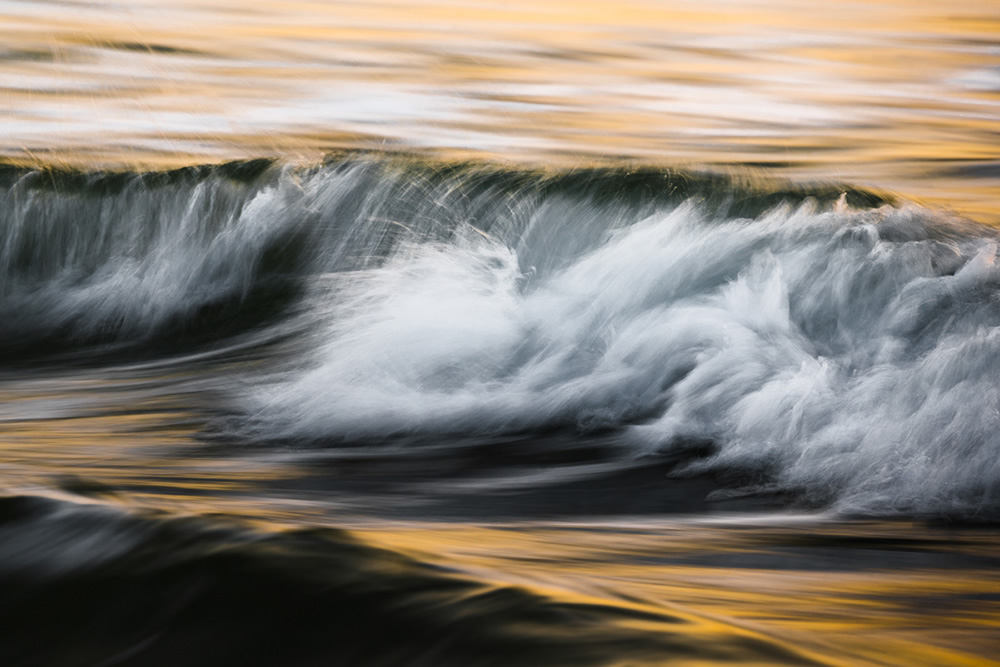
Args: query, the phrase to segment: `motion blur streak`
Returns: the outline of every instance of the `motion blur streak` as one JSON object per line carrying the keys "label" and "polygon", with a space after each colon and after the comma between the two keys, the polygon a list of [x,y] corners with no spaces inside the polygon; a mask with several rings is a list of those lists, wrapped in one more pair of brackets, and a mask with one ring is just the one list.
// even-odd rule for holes
{"label": "motion blur streak", "polygon": [[997,0],[703,0],[695,5],[674,0],[295,0],[0,0],[0,666],[299,665],[994,665],[1000,624],[1000,48]]}

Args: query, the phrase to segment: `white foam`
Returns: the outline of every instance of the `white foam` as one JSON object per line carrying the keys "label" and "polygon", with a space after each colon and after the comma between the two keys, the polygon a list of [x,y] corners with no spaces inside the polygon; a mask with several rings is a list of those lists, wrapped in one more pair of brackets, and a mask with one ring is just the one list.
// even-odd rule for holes
{"label": "white foam", "polygon": [[[383,265],[346,275],[314,305],[326,312],[315,355],[277,382],[258,387],[249,401],[260,433],[269,437],[316,438],[336,441],[417,433],[426,435],[489,434],[570,424],[582,431],[616,426],[637,455],[666,451],[687,438],[712,439],[720,445],[717,455],[690,465],[689,472],[742,469],[779,488],[802,490],[847,511],[974,511],[1000,501],[1000,328],[1000,279],[994,232],[915,208],[818,211],[810,206],[775,211],[759,220],[706,220],[695,205],[687,205],[596,236],[589,221],[565,225],[546,236],[530,225],[526,235],[502,239],[469,231],[451,242],[414,243],[401,248]],[[595,241],[535,272],[541,242],[553,253],[590,233]]]}

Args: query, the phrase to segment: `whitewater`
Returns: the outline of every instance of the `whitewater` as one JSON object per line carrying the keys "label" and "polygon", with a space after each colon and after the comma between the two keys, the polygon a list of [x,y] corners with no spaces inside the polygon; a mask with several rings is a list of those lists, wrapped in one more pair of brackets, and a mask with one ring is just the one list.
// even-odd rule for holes
{"label": "whitewater", "polygon": [[490,443],[514,437],[571,449],[599,441],[602,473],[670,459],[664,486],[683,478],[712,476],[724,495],[773,495],[795,505],[849,514],[988,518],[1000,503],[1000,397],[995,382],[1000,362],[1000,285],[996,229],[942,211],[844,185],[775,183],[750,172],[724,174],[645,167],[542,170],[356,153],[332,158],[320,166],[290,166],[263,160],[148,174],[9,168],[4,172],[0,254],[0,345],[12,363],[61,363],[119,355],[145,358],[212,345],[252,349],[267,361],[236,365],[206,433],[247,447],[352,448],[362,446],[405,451],[451,443],[477,447],[488,467]]}

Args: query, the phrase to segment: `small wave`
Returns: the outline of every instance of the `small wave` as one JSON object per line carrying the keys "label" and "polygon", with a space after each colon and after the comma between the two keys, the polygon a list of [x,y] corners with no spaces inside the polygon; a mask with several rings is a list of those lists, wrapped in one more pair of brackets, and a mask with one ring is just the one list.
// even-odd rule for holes
{"label": "small wave", "polygon": [[706,663],[754,660],[769,664],[814,664],[780,644],[749,632],[645,605],[591,600],[567,601],[525,589],[480,582],[395,552],[369,546],[345,532],[325,527],[269,532],[251,530],[225,518],[172,518],[161,515],[129,514],[111,507],[21,496],[0,498],[0,618],[4,632],[0,655],[5,665],[72,664],[164,665],[273,664],[413,665],[610,664],[660,664],[679,655]]}

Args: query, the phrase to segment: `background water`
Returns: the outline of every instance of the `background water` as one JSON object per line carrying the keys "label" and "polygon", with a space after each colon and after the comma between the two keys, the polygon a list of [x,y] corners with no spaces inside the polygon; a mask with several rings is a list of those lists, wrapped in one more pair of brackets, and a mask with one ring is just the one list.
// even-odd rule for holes
{"label": "background water", "polygon": [[994,0],[943,3],[927,0],[812,2],[706,0],[695,5],[665,0],[629,0],[613,3],[509,0],[505,2],[307,1],[288,3],[218,0],[199,2],[6,1],[0,4],[0,152],[8,156],[93,164],[188,162],[274,154],[312,158],[329,147],[402,147],[478,153],[507,160],[573,163],[600,157],[701,165],[763,165],[786,174],[876,185],[996,222],[1000,172],[1000,21]]}
{"label": "background water", "polygon": [[640,664],[991,664],[1000,645],[1000,390],[1000,263],[1000,13],[995,2],[616,2],[174,2],[0,2],[0,411],[0,663],[12,665],[337,664],[379,665]]}

